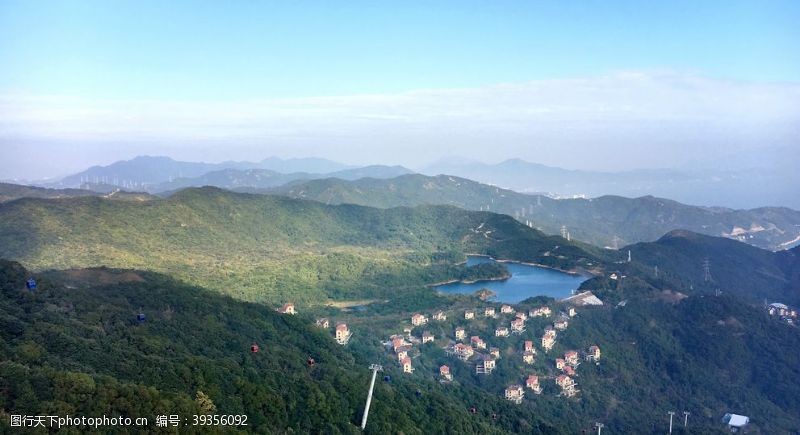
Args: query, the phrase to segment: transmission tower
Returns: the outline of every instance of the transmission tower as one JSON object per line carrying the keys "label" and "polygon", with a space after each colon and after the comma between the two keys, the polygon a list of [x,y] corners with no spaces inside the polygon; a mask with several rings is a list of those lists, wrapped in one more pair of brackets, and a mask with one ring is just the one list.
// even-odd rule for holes
{"label": "transmission tower", "polygon": [[596,422],[595,425],[597,429],[597,435],[601,435],[602,428],[604,427],[604,424],[599,422]]}
{"label": "transmission tower", "polygon": [[690,414],[690,412],[686,411],[683,412],[685,418],[684,421],[684,427],[687,427],[688,423],[688,417]]}
{"label": "transmission tower", "polygon": [[710,282],[712,279],[710,269],[710,262],[709,258],[705,258],[703,264],[704,278],[704,282]]}
{"label": "transmission tower", "polygon": [[656,264],[654,267],[654,274],[655,278],[658,278],[658,267]]}
{"label": "transmission tower", "polygon": [[562,225],[560,231],[562,238],[567,239],[568,234],[567,227],[564,225]]}
{"label": "transmission tower", "polygon": [[621,239],[616,235],[615,234],[612,240],[612,245],[614,250],[618,250],[619,248],[619,243]]}

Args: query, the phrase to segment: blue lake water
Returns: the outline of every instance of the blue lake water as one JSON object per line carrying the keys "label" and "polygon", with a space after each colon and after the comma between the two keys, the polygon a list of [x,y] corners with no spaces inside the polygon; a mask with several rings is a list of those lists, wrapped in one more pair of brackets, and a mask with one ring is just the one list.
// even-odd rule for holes
{"label": "blue lake water", "polygon": [[[496,293],[496,297],[491,300],[508,303],[516,303],[534,296],[547,296],[560,299],[570,296],[587,277],[569,274],[551,269],[515,263],[503,263],[512,275],[509,279],[502,281],[481,281],[469,284],[461,283],[453,283],[437,286],[436,289],[444,293],[474,294],[478,289],[487,288]],[[477,256],[469,256],[467,260],[468,266],[489,262],[494,262],[492,258]]]}

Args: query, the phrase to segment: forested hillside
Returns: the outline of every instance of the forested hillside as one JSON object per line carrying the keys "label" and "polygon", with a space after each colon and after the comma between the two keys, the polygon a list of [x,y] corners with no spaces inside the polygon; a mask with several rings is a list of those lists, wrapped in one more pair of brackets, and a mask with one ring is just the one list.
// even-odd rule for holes
{"label": "forested hillside", "polygon": [[[800,268],[800,258],[797,254],[799,248],[775,253],[723,238],[711,237],[683,230],[676,230],[665,235],[655,242],[637,244],[624,248],[631,251],[634,262],[645,266],[637,272],[654,281],[657,266],[662,280],[666,280],[674,287],[687,292],[690,288],[711,293],[718,291],[735,294],[752,303],[767,301],[800,305],[800,277],[797,272]],[[706,277],[706,263],[709,267]]]}
{"label": "forested hillside", "polygon": [[330,204],[350,203],[379,207],[410,206],[425,204],[448,204],[471,210],[488,210],[510,215],[523,222],[528,222],[550,234],[559,234],[562,226],[566,226],[572,238],[602,246],[616,246],[645,241],[654,241],[667,232],[676,229],[686,229],[713,236],[726,236],[750,244],[771,250],[784,249],[800,242],[800,212],[786,208],[769,207],[747,210],[693,206],[666,199],[649,196],[634,198],[606,196],[590,199],[553,199],[543,195],[524,194],[445,174],[433,177],[413,174],[384,180],[364,179],[349,181],[331,178],[318,180],[300,181],[272,189],[272,193],[298,198],[307,198]]}
{"label": "forested hillside", "polygon": [[[28,273],[17,263],[0,260],[0,420],[0,428],[7,428],[9,414],[147,417],[150,423],[149,431],[155,431],[155,415],[178,415],[191,421],[191,415],[210,413],[209,404],[196,400],[199,391],[210,398],[217,414],[247,414],[247,430],[258,433],[357,433],[370,376],[364,363],[333,341],[329,333],[313,326],[313,320],[306,316],[281,316],[263,305],[244,303],[152,273],[102,269],[51,273],[41,279],[37,291],[24,290]],[[417,399],[410,384],[377,384],[368,433],[432,433],[450,430],[460,433],[502,433],[512,428],[499,426],[486,415],[467,417],[467,405],[460,398],[436,392]],[[540,427],[547,433],[557,432],[529,412],[523,415],[530,430]],[[260,346],[259,353],[250,352],[253,342]],[[146,314],[146,321],[137,322],[138,313]],[[73,284],[67,287],[60,282],[68,277]],[[313,367],[306,363],[310,356],[316,361]],[[500,398],[489,398],[489,402],[502,403]],[[114,432],[106,427],[101,433]],[[79,275],[81,284],[73,283]]]}
{"label": "forested hillside", "polygon": [[[144,416],[179,414],[183,416],[209,412],[209,401],[196,399],[200,391],[211,400],[217,414],[248,414],[249,430],[257,432],[301,432],[356,433],[369,380],[368,363],[382,361],[391,382],[378,381],[367,433],[574,433],[591,429],[595,420],[604,422],[608,431],[623,432],[635,428],[638,433],[665,433],[667,410],[691,411],[690,432],[677,427],[676,433],[724,433],[719,417],[727,411],[751,415],[754,433],[783,433],[800,425],[797,383],[800,367],[795,350],[800,344],[797,328],[786,326],[732,296],[694,296],[674,302],[642,295],[632,298],[625,307],[582,308],[568,330],[560,335],[555,355],[543,358],[533,369],[544,375],[560,351],[598,343],[604,351],[600,365],[585,363],[579,370],[580,398],[558,397],[549,383],[545,392],[517,406],[502,399],[502,388],[521,378],[513,353],[517,345],[508,343],[497,371],[490,376],[476,375],[471,366],[446,357],[436,344],[415,358],[416,373],[403,375],[383,354],[384,331],[398,329],[406,315],[397,311],[338,313],[333,320],[347,320],[355,334],[347,348],[334,344],[330,331],[312,326],[315,318],[302,312],[296,316],[279,315],[264,305],[242,302],[153,273],[102,268],[31,274],[14,262],[1,261],[0,266],[0,389],[6,392],[0,402],[3,413]],[[457,308],[470,301],[429,300],[429,309],[446,309],[457,322]],[[442,362],[452,365],[457,382],[451,386],[439,384],[437,368]],[[33,274],[40,282],[36,291],[25,290],[25,279]],[[531,338],[539,334],[542,320],[529,323]],[[539,299],[520,306],[537,306],[546,300]],[[252,343],[259,344],[259,353],[250,352]],[[481,322],[468,327],[478,333]],[[430,325],[438,337],[440,326]]]}
{"label": "forested hillside", "polygon": [[247,300],[281,302],[292,299],[298,302],[348,298],[379,297],[453,278],[464,272],[453,265],[463,260],[466,251],[569,269],[598,263],[593,255],[574,243],[533,230],[507,216],[443,206],[379,209],[351,205],[329,206],[317,202],[262,195],[240,194],[214,188],[186,189],[169,198],[140,204],[89,197],[53,200],[23,199],[0,205],[0,255],[14,259],[33,269],[103,266],[155,270]]}

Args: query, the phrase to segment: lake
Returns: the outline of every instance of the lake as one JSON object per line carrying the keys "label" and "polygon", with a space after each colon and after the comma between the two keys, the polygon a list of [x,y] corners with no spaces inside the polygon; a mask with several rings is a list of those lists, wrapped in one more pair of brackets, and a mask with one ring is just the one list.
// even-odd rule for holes
{"label": "lake", "polygon": [[[497,294],[491,301],[509,303],[516,303],[534,296],[546,296],[561,299],[571,295],[587,277],[579,275],[574,275],[546,268],[515,263],[503,263],[512,275],[509,279],[501,281],[481,281],[469,284],[461,283],[453,283],[437,286],[436,289],[444,293],[472,294],[483,288],[488,288]],[[471,266],[483,263],[496,261],[488,257],[478,256],[468,256],[467,265]]]}

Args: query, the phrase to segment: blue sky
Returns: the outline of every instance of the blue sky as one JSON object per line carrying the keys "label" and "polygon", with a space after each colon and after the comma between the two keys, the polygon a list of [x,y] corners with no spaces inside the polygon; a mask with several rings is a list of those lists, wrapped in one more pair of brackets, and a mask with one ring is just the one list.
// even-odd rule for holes
{"label": "blue sky", "polygon": [[190,160],[260,159],[272,155],[287,157],[320,156],[355,164],[384,163],[417,167],[452,154],[491,162],[516,157],[561,167],[608,170],[712,164],[721,160],[770,165],[800,151],[800,1],[557,1],[547,2],[455,1],[451,2],[81,1],[0,0],[0,179],[51,177],[141,154],[160,154]]}
{"label": "blue sky", "polygon": [[495,2],[308,2],[54,1],[2,1],[0,7],[0,90],[115,98],[140,97],[226,99],[342,95],[395,92],[419,89],[467,87],[542,79],[591,76],[622,70],[680,70],[721,78],[772,81],[800,80],[800,2],[675,1]]}

